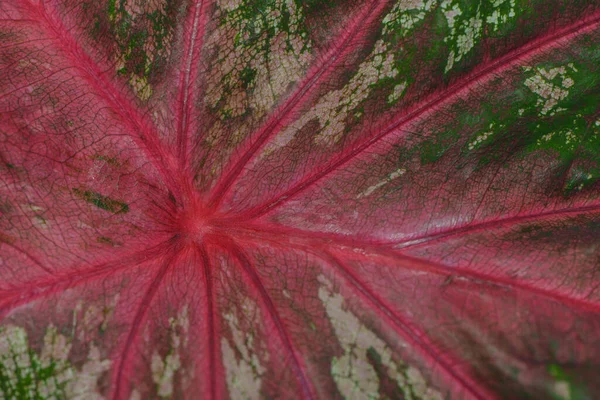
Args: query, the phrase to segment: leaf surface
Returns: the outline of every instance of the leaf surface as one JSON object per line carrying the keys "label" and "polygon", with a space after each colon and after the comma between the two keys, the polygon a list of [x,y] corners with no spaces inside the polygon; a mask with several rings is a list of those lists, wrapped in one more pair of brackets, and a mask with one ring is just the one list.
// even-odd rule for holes
{"label": "leaf surface", "polygon": [[593,0],[336,0],[332,1],[264,0],[14,0],[0,3],[0,392],[3,398],[130,399],[164,398],[249,399],[272,398],[333,399],[590,399],[599,396],[600,320],[600,96],[600,3]]}

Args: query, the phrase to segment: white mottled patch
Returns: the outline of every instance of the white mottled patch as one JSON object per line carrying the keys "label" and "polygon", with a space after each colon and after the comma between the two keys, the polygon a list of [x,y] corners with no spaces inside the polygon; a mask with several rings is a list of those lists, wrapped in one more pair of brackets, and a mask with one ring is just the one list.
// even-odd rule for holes
{"label": "white mottled patch", "polygon": [[[570,94],[568,89],[574,85],[574,81],[569,75],[569,71],[578,71],[571,63],[566,66],[557,67],[547,70],[544,68],[535,68],[535,75],[526,79],[525,84],[529,89],[539,97],[536,104],[540,111],[540,115],[554,115],[564,109],[555,107]],[[533,67],[525,67],[524,71],[532,71]]]}
{"label": "white mottled patch", "polygon": [[[250,9],[249,0],[222,0],[216,3],[220,11],[218,17],[224,22],[207,37],[207,47],[216,52],[217,68],[213,68],[207,76],[206,100],[211,107],[219,109],[221,120],[238,117],[248,113],[253,119],[259,119],[276,104],[282,94],[286,92],[291,84],[301,79],[311,60],[311,44],[305,33],[301,32],[304,16],[301,8],[292,0],[276,0],[268,3],[263,11],[251,19],[245,19],[244,12]],[[241,79],[244,69],[251,69],[255,74],[254,78],[244,87]],[[281,30],[282,22],[285,16],[282,10],[286,10],[289,16],[287,33]],[[268,36],[268,31],[273,32],[272,36]],[[252,40],[252,44],[244,45]]]}
{"label": "white mottled patch", "polygon": [[388,33],[392,30],[395,32],[399,32],[404,36],[410,33],[414,26],[423,20],[427,14],[432,8],[435,3],[435,0],[399,0],[382,21],[384,26],[382,32],[384,35]]}
{"label": "white mottled patch", "polygon": [[[464,24],[462,24],[456,28],[450,36],[445,39],[447,41],[456,40],[456,49],[450,52],[445,70],[446,73],[451,70],[454,64],[459,61],[474,47],[475,43],[481,37],[483,23],[478,12],[476,17],[472,17]],[[454,25],[455,8],[453,8],[444,13],[447,18],[450,27],[450,24]],[[459,31],[458,27],[462,28]]]}
{"label": "white mottled patch", "polygon": [[469,150],[473,150],[477,148],[494,134],[494,130],[495,124],[493,121],[489,126],[487,131],[484,132],[478,135],[473,141],[469,143],[468,148]]}
{"label": "white mottled patch", "polygon": [[345,350],[342,356],[332,358],[331,372],[338,389],[345,399],[379,399],[379,379],[376,372],[368,358],[368,351],[376,352],[388,375],[394,379],[405,398],[410,400],[414,399],[441,400],[442,396],[439,392],[429,387],[424,377],[417,368],[394,362],[392,350],[373,332],[363,325],[353,313],[345,309],[343,297],[339,294],[333,294],[332,285],[324,276],[319,276],[319,281],[323,284],[319,289],[318,295],[325,307],[328,316],[340,345]]}
{"label": "white mottled patch", "polygon": [[486,18],[486,22],[492,27],[492,30],[497,31],[501,25],[505,24],[509,21],[516,16],[515,10],[515,6],[516,0],[494,0],[492,4],[495,9],[491,15]]}
{"label": "white mottled patch", "polygon": [[[250,333],[246,333],[242,331],[239,320],[234,313],[228,313],[223,316],[231,332],[233,342],[231,345],[228,339],[222,337],[221,346],[223,361],[226,372],[227,384],[230,398],[234,400],[257,400],[261,398],[260,391],[262,384],[262,377],[266,371],[254,349],[254,336]],[[258,318],[259,309],[255,303],[249,299],[245,299],[242,309],[244,314],[254,319]]]}
{"label": "white mottled patch", "polygon": [[157,387],[158,396],[165,398],[171,397],[173,393],[173,389],[175,373],[181,368],[181,361],[179,352],[187,347],[189,328],[189,319],[187,307],[183,307],[176,318],[171,317],[169,320],[171,334],[170,341],[170,349],[168,353],[163,359],[156,349],[152,354],[151,364],[152,378]]}
{"label": "white mottled patch", "polygon": [[103,397],[96,393],[98,380],[110,367],[110,360],[106,359],[102,360],[99,349],[92,344],[90,347],[86,363],[82,367],[78,374],[71,379],[67,387],[68,398],[75,400],[90,400],[94,399],[101,400]]}
{"label": "white mottled patch", "polygon": [[330,91],[320,98],[314,106],[286,129],[281,132],[265,149],[263,155],[268,155],[276,149],[287,145],[304,126],[314,120],[318,121],[320,127],[314,138],[314,142],[319,145],[331,145],[337,143],[342,137],[349,114],[363,101],[369,96],[375,83],[384,78],[395,78],[399,72],[394,68],[394,54],[388,51],[386,45],[383,40],[378,40],[371,53],[359,67],[357,72],[343,88]]}
{"label": "white mottled patch", "polygon": [[[346,123],[351,117],[358,118],[362,117],[362,112],[354,110],[371,94],[375,84],[384,79],[394,78],[398,77],[398,71],[395,67],[395,57],[398,53],[390,50],[390,44],[381,39],[376,42],[372,51],[359,66],[357,71],[343,88],[331,91],[322,96],[312,108],[287,128],[282,131],[263,151],[262,156],[268,155],[291,142],[299,131],[312,121],[317,121],[319,125],[314,140],[317,145],[333,145],[341,139],[346,127]],[[416,24],[425,18],[426,14],[432,10],[436,2],[432,0],[399,0],[382,21],[382,35],[401,32],[404,36],[408,34]],[[388,103],[392,104],[401,98],[409,82],[404,81],[396,84],[387,98]]]}
{"label": "white mottled patch", "polygon": [[407,85],[406,81],[395,86],[392,92],[388,97],[388,103],[391,104],[395,103],[398,99],[400,99],[404,92],[407,86]]}
{"label": "white mottled patch", "polygon": [[[537,145],[541,146],[550,141],[554,139],[556,144],[561,146],[564,150],[574,150],[580,141],[579,137],[570,129],[565,129],[563,130],[551,132],[543,136],[537,140]],[[556,138],[559,138],[559,142],[556,142]]]}
{"label": "white mottled patch", "polygon": [[391,173],[383,180],[372,186],[371,186],[357,196],[357,200],[363,197],[367,197],[369,196],[378,189],[384,186],[393,180],[405,174],[407,169],[401,168]]}
{"label": "white mottled patch", "polygon": [[[168,55],[169,51],[166,47],[159,47],[154,35],[149,34],[143,44],[143,53],[150,58],[145,64],[145,68],[143,72],[143,76],[139,76],[132,72],[128,77],[128,82],[138,97],[143,100],[147,100],[152,94],[152,89],[146,77],[150,71],[150,67],[155,60]],[[151,14],[158,12],[163,12],[166,5],[165,0],[152,0],[146,1],[131,0],[123,2],[125,15],[119,12],[109,16],[112,22],[121,27],[124,19],[134,20],[138,15]],[[127,60],[131,58],[133,49],[128,47],[123,51],[118,53],[115,62],[115,68],[117,72],[122,70],[126,65]],[[169,32],[167,37],[163,39],[163,43],[169,43],[172,39],[172,33]]]}
{"label": "white mottled patch", "polygon": [[[58,333],[57,329],[52,324],[47,328],[43,341],[43,345],[40,355],[29,347],[27,334],[24,328],[11,325],[0,327],[0,368],[3,374],[9,378],[4,387],[14,390],[18,386],[24,387],[27,398],[34,398],[37,394],[47,398],[65,398],[77,400],[99,400],[103,398],[97,391],[97,384],[99,379],[110,367],[110,360],[101,358],[100,352],[92,343],[89,347],[88,357],[80,370],[72,366],[68,358],[71,351],[71,344],[68,338]],[[9,397],[10,393],[4,393],[0,388],[0,397],[5,398]],[[49,370],[53,373],[47,376]]]}

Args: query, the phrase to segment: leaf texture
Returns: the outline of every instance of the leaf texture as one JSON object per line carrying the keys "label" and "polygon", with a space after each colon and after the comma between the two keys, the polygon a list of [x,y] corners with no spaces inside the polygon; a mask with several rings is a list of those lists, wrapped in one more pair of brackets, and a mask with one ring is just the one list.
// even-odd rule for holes
{"label": "leaf texture", "polygon": [[600,3],[594,0],[101,0],[12,0],[0,2],[0,397],[10,399],[536,399],[592,399],[600,396],[600,238]]}

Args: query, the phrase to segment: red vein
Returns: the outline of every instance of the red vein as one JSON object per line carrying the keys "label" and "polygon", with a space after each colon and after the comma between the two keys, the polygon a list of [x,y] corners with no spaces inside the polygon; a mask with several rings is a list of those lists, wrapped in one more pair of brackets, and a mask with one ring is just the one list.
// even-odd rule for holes
{"label": "red vein", "polygon": [[64,290],[67,288],[72,288],[103,277],[108,274],[114,274],[126,268],[129,268],[151,260],[160,256],[170,244],[171,240],[158,244],[142,251],[134,253],[129,256],[121,256],[117,260],[104,263],[97,265],[83,271],[78,270],[62,275],[53,274],[55,279],[42,281],[28,282],[20,287],[14,287],[9,291],[1,291],[0,295],[3,299],[3,303],[0,307],[0,317],[16,307],[23,304],[29,303],[41,297],[46,297]]}
{"label": "red vein", "polygon": [[522,223],[549,219],[562,216],[571,215],[588,214],[600,212],[600,203],[594,205],[560,209],[525,215],[517,215],[485,221],[464,226],[450,227],[443,231],[415,236],[399,241],[368,241],[363,237],[356,237],[349,235],[308,231],[286,226],[272,226],[264,224],[245,224],[241,229],[236,223],[240,220],[231,218],[215,219],[213,224],[232,233],[238,232],[242,235],[267,233],[279,236],[283,235],[291,237],[308,238],[312,240],[317,240],[322,243],[333,242],[341,246],[354,246],[383,248],[384,246],[400,250],[422,246],[440,240],[462,234],[471,234],[478,231],[485,231],[506,226],[510,226]]}
{"label": "red vein", "polygon": [[356,277],[352,273],[344,264],[330,253],[324,253],[327,255],[321,257],[327,262],[333,265],[356,290],[386,316],[400,331],[405,338],[423,351],[429,359],[433,360],[437,365],[441,366],[445,373],[458,383],[469,393],[476,399],[488,399],[489,396],[476,389],[478,385],[475,381],[460,376],[452,367],[446,357],[438,352],[427,342],[425,333],[419,332],[417,328],[413,327],[401,316],[390,308],[387,304],[371,291]]}
{"label": "red vein", "polygon": [[344,30],[343,34],[335,40],[331,48],[322,58],[323,62],[310,70],[293,95],[283,104],[275,110],[260,129],[253,136],[257,138],[233,165],[215,187],[209,202],[210,206],[217,207],[224,196],[243,170],[267,141],[278,133],[282,127],[293,118],[293,113],[304,105],[310,98],[313,93],[312,87],[329,76],[336,67],[339,60],[354,49],[349,46],[355,39],[360,31],[371,24],[386,6],[387,1],[371,1],[349,24],[349,28]]}
{"label": "red vein", "polygon": [[[238,239],[246,239],[252,242],[258,240],[267,241],[276,246],[283,248],[293,247],[299,250],[318,254],[324,252],[349,253],[349,257],[356,257],[356,248],[364,252],[405,262],[400,265],[408,269],[450,277],[455,276],[462,277],[471,281],[483,283],[505,288],[509,288],[539,295],[585,310],[596,312],[600,312],[600,304],[586,299],[569,296],[568,293],[559,293],[546,289],[539,288],[533,285],[507,278],[498,278],[491,275],[473,271],[463,267],[452,267],[436,262],[410,255],[403,254],[402,252],[380,244],[361,243],[354,240],[346,240],[342,237],[331,236],[327,238],[315,237],[312,232],[304,232],[300,230],[277,231],[275,235],[273,230],[265,229],[261,230],[255,229],[250,234],[241,230],[230,232],[235,236],[239,235]],[[285,236],[288,240],[281,240]]]}
{"label": "red vein", "polygon": [[[105,74],[93,60],[91,56],[83,49],[69,31],[56,16],[58,12],[54,10],[48,10],[44,0],[39,0],[39,6],[32,10],[45,24],[50,32],[56,37],[63,51],[68,54],[75,68],[82,72],[96,93],[100,94],[109,105],[112,111],[117,114],[128,129],[131,137],[149,157],[149,161],[154,165],[164,179],[165,183],[174,193],[178,193],[173,177],[171,162],[171,155],[164,151],[157,132],[151,121],[146,118],[139,113],[135,104],[130,100],[114,85],[112,81],[106,78]],[[33,8],[32,4],[26,4],[27,7]]]}
{"label": "red vein", "polygon": [[258,292],[274,324],[284,347],[291,357],[292,363],[292,368],[299,382],[305,399],[313,399],[308,379],[303,370],[289,337],[286,332],[281,319],[271,298],[264,287],[258,274],[242,250],[232,243],[225,249],[231,251],[235,257],[242,266],[255,288]]}
{"label": "red vein", "polygon": [[124,346],[123,353],[113,381],[116,382],[113,396],[113,400],[118,400],[121,387],[121,379],[128,357],[130,350],[139,336],[138,333],[143,320],[147,313],[151,303],[159,287],[173,262],[173,258],[167,260],[157,273],[151,284],[140,303]]}
{"label": "red vein", "polygon": [[197,67],[199,55],[203,44],[203,39],[207,21],[207,5],[208,1],[196,0],[192,4],[193,11],[188,21],[189,25],[186,30],[187,34],[184,42],[185,46],[184,51],[184,68],[180,71],[179,92],[177,103],[177,149],[180,166],[184,171],[188,161],[187,150],[189,140],[190,118],[198,94],[193,89],[193,79],[197,74]]}
{"label": "red vein", "polygon": [[418,119],[427,112],[446,103],[468,91],[472,87],[490,78],[495,74],[512,67],[518,62],[535,54],[544,52],[553,48],[556,42],[563,40],[569,40],[576,36],[595,30],[600,22],[600,11],[584,20],[566,28],[557,31],[545,37],[535,40],[520,48],[467,75],[439,93],[435,93],[425,100],[423,105],[414,108],[403,114],[395,121],[389,125],[378,134],[363,142],[352,147],[348,153],[339,157],[320,171],[310,176],[269,202],[243,213],[240,217],[247,219],[256,218],[267,213],[314,184],[318,181],[336,170],[390,134],[399,130]]}
{"label": "red vein", "polygon": [[556,292],[546,289],[542,289],[529,284],[509,279],[498,278],[490,275],[472,271],[462,267],[452,267],[436,262],[395,252],[389,254],[416,266],[416,269],[427,271],[450,277],[455,276],[462,277],[474,282],[480,282],[504,288],[508,288],[538,295],[555,300],[563,304],[567,304],[586,311],[600,312],[600,304],[583,298],[575,298],[561,292]]}
{"label": "red vein", "polygon": [[506,218],[502,218],[490,221],[484,221],[476,224],[448,229],[444,231],[414,237],[410,239],[397,243],[393,246],[398,249],[403,249],[419,247],[442,239],[463,234],[470,234],[479,231],[486,231],[494,228],[526,222],[550,219],[559,216],[574,214],[584,214],[598,212],[600,211],[600,204],[579,207],[573,208],[567,208],[526,215],[518,215]]}
{"label": "red vein", "polygon": [[213,294],[213,284],[210,261],[207,251],[204,245],[198,245],[197,249],[200,253],[202,261],[202,265],[206,289],[206,293],[207,303],[206,310],[208,325],[208,341],[209,349],[208,366],[207,370],[209,371],[209,392],[210,394],[209,399],[216,399],[217,397],[216,393],[217,385],[216,381],[217,363],[217,347],[215,341],[216,333],[214,320],[215,318],[215,314]]}

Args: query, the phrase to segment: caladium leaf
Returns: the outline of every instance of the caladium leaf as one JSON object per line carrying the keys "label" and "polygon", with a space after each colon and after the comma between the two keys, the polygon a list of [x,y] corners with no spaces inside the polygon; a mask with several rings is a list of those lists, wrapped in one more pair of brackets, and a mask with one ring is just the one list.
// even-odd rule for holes
{"label": "caladium leaf", "polygon": [[511,398],[588,399],[600,397],[600,180],[600,2],[590,0],[10,0],[0,2],[0,397],[14,399],[144,399],[157,398],[218,399],[471,399]]}

